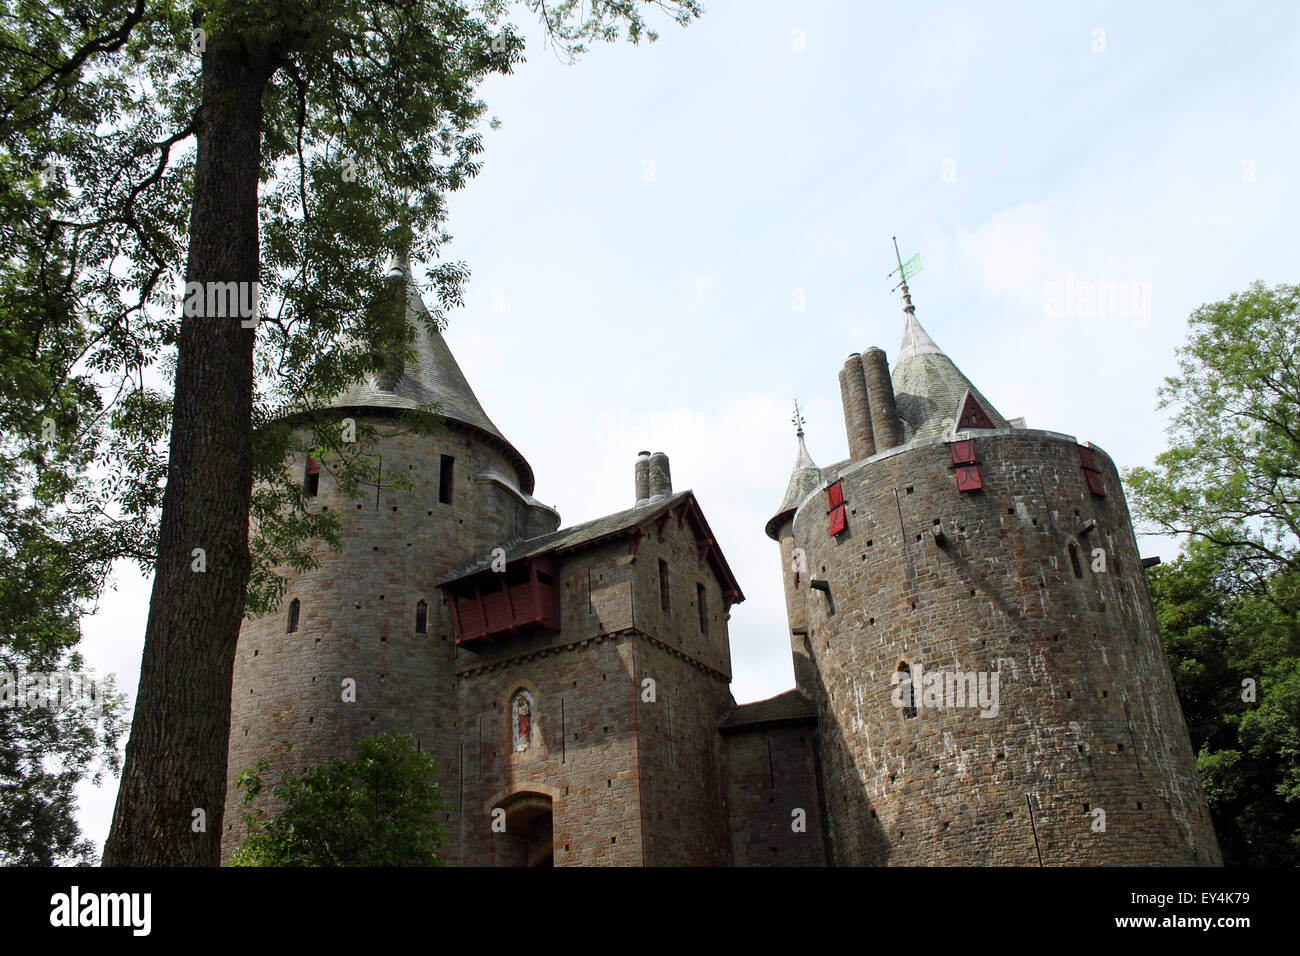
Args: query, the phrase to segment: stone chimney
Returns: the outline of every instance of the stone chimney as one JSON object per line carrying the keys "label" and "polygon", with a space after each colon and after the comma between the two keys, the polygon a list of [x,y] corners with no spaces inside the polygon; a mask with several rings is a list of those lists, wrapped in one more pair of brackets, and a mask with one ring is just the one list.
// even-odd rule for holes
{"label": "stone chimney", "polygon": [[885,353],[881,349],[873,347],[861,356],[861,361],[868,398],[876,451],[882,452],[902,444],[902,429],[896,406],[896,401]]}
{"label": "stone chimney", "polygon": [[649,451],[640,451],[635,464],[635,506],[639,507],[647,503],[650,497],[649,486],[649,466],[651,454]]}
{"label": "stone chimney", "polygon": [[661,452],[655,452],[648,458],[648,481],[649,501],[653,502],[671,496],[672,490],[668,456]]}
{"label": "stone chimney", "polygon": [[864,376],[864,369],[858,352],[849,356],[840,372],[839,377],[848,443],[850,461],[861,460],[875,454],[876,445],[873,433],[872,411],[869,400],[868,389]]}

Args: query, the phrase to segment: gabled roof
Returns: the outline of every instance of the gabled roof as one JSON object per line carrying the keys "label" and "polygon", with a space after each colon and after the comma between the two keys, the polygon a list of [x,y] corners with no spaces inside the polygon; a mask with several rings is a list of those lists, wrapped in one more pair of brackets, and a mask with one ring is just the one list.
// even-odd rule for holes
{"label": "gabled roof", "polygon": [[[587,522],[533,538],[521,540],[506,548],[507,565],[551,554],[559,556],[594,547],[622,537],[640,536],[647,526],[664,517],[680,514],[683,519],[690,521],[702,547],[708,546],[706,556],[722,584],[729,605],[743,602],[744,596],[730,568],[718,547],[692,491],[686,490],[648,504],[618,512]],[[457,572],[438,582],[437,586],[446,587],[484,573],[491,573],[492,559],[490,558]]]}
{"label": "gabled roof", "polygon": [[775,540],[778,528],[822,482],[822,474],[808,453],[802,429],[797,432],[798,444],[798,453],[787,488],[777,512],[767,523],[765,530],[768,536]]}
{"label": "gabled roof", "polygon": [[449,425],[463,427],[485,439],[504,454],[518,473],[522,492],[533,493],[535,478],[528,463],[487,416],[422,300],[417,287],[410,279],[410,265],[402,260],[394,260],[392,278],[405,281],[407,294],[407,321],[415,328],[414,357],[394,374],[376,376],[356,383],[330,402],[331,407],[342,408],[410,410],[436,403]]}
{"label": "gabled roof", "polygon": [[903,425],[903,443],[917,439],[940,437],[958,416],[963,399],[968,391],[975,397],[996,428],[1010,428],[1006,420],[934,342],[910,311],[907,316],[902,344],[891,375],[898,413]]}
{"label": "gabled roof", "polygon": [[795,688],[768,699],[737,706],[719,725],[719,730],[724,733],[733,732],[758,726],[789,722],[816,721],[816,711],[811,701]]}

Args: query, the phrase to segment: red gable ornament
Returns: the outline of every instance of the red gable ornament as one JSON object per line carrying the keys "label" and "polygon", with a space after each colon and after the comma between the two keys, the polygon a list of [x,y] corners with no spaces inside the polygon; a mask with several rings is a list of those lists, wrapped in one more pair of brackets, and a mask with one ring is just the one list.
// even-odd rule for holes
{"label": "red gable ornament", "polygon": [[996,428],[987,414],[971,392],[967,390],[960,405],[955,427],[958,431],[968,429],[991,429]]}

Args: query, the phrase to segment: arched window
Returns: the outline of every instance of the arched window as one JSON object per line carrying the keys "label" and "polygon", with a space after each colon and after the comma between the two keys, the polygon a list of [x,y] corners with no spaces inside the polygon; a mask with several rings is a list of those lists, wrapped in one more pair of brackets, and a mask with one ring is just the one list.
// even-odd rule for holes
{"label": "arched window", "polygon": [[902,709],[904,718],[912,718],[917,716],[916,697],[919,691],[913,684],[909,665],[903,660],[897,667],[897,683],[900,688],[900,697],[903,703]]}
{"label": "arched window", "polygon": [[510,706],[513,751],[517,753],[531,749],[534,725],[534,701],[532,695],[526,690],[520,689],[513,695]]}
{"label": "arched window", "polygon": [[417,634],[427,634],[428,603],[421,599],[416,605],[415,629]]}
{"label": "arched window", "polygon": [[293,599],[290,603],[289,607],[287,629],[287,633],[293,633],[297,631],[299,626],[300,610],[300,603],[299,599]]}

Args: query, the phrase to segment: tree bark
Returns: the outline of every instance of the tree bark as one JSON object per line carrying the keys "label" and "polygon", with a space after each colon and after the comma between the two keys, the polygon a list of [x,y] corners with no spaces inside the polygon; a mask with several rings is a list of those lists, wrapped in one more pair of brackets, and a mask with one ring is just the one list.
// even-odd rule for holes
{"label": "tree bark", "polygon": [[[219,865],[231,701],[232,670],[250,570],[248,522],[252,478],[251,419],[255,328],[243,328],[239,315],[184,315],[180,330],[168,472],[159,532],[158,553],[133,723],[112,824],[103,857],[104,865]],[[270,73],[267,56],[250,49],[240,38],[212,37],[203,56],[203,98],[198,114],[195,180],[186,281],[190,283],[256,283],[259,276],[258,194],[264,93]],[[203,549],[207,570],[197,571],[195,549]]]}

